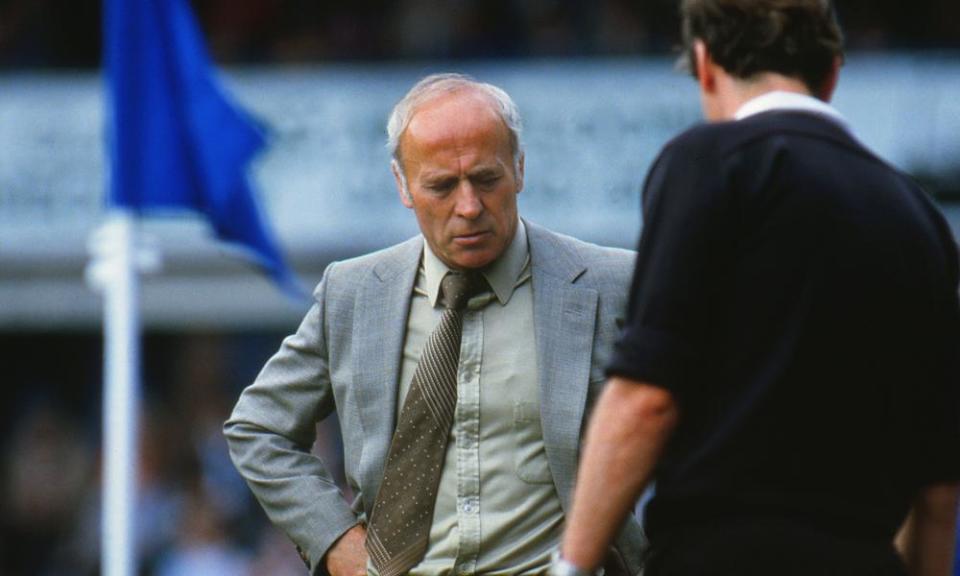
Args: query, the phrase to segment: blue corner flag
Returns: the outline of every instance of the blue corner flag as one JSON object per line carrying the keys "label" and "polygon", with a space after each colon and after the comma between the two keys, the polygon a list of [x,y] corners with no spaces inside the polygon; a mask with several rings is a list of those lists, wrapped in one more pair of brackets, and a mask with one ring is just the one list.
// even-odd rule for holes
{"label": "blue corner flag", "polygon": [[246,248],[256,263],[287,293],[301,297],[304,293],[286,264],[259,210],[246,177],[247,164],[265,144],[264,135],[230,99],[218,84],[200,31],[186,0],[104,0],[105,16],[104,54],[109,90],[111,172],[109,204],[138,212],[186,209],[204,214],[220,239]]}

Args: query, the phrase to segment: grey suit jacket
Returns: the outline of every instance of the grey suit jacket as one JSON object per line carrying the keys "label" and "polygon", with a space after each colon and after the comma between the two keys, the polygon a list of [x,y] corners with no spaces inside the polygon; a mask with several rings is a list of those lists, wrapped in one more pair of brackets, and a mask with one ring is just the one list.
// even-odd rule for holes
{"label": "grey suit jacket", "polygon": [[[270,359],[254,383],[244,391],[224,428],[233,460],[272,521],[289,535],[312,570],[323,572],[322,557],[339,536],[371,512],[394,429],[401,356],[408,311],[423,244],[420,236],[382,251],[330,265],[314,293],[315,302],[296,333],[285,339],[280,350]],[[596,246],[551,232],[526,221],[530,252],[543,437],[549,465],[564,509],[570,504],[585,416],[604,381],[604,370],[624,316],[634,261],[633,252]],[[351,505],[346,501],[321,461],[310,454],[317,422],[336,410],[343,436],[346,478],[357,497]],[[632,574],[639,571],[642,533],[631,516],[617,542],[617,552]]]}

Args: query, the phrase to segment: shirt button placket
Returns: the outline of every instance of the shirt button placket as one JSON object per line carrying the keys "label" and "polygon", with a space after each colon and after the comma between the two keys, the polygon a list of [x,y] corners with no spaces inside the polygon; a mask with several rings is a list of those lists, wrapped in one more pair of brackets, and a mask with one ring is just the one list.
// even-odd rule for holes
{"label": "shirt button placket", "polygon": [[480,412],[480,391],[481,353],[483,345],[482,311],[468,311],[465,315],[460,361],[457,411],[458,415],[458,500],[460,541],[455,569],[459,574],[471,574],[475,572],[480,548],[479,454]]}

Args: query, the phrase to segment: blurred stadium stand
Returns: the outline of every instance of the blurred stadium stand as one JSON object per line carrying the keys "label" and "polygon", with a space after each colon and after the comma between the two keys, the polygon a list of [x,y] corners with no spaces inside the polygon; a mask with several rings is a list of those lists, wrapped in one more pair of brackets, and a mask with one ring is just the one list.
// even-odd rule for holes
{"label": "blurred stadium stand", "polygon": [[[384,145],[384,121],[393,102],[423,73],[449,67],[393,64],[285,68],[235,69],[227,77],[237,96],[267,126],[273,145],[258,161],[253,173],[266,211],[294,265],[309,283],[315,282],[328,262],[383,247],[416,233],[414,218],[397,200]],[[521,198],[521,214],[559,230],[603,244],[633,247],[640,223],[639,192],[644,174],[657,150],[677,132],[700,119],[693,82],[662,59],[590,59],[457,64],[450,66],[501,85],[514,95],[525,117],[526,183]],[[102,83],[94,73],[7,75],[0,95],[0,251],[0,325],[16,329],[95,328],[100,320],[100,299],[80,282],[86,261],[86,237],[101,220],[104,176]],[[852,57],[847,63],[835,101],[859,137],[882,156],[923,181],[940,200],[960,235],[960,162],[960,61],[946,58],[884,55]],[[290,328],[302,314],[302,308],[286,301],[242,260],[225,253],[196,218],[149,218],[144,231],[159,247],[166,263],[162,273],[145,278],[143,308],[146,327],[172,329]]]}

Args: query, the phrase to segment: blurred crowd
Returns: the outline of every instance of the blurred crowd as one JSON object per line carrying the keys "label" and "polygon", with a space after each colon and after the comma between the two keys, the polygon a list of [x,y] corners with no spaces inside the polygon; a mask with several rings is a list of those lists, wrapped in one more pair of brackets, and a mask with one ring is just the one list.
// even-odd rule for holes
{"label": "blurred crowd", "polygon": [[[337,2],[309,0],[191,0],[218,62],[266,64],[369,60],[489,58],[624,55],[669,52],[678,41],[677,0],[455,0],[444,2],[414,0]],[[100,60],[101,0],[0,0],[0,67],[8,69],[97,67]],[[906,6],[894,0],[846,0],[838,3],[838,12],[846,30],[850,49],[960,49],[960,4],[954,0],[923,0]]]}
{"label": "blurred crowd", "polygon": [[[134,523],[141,576],[235,575],[302,576],[305,568],[287,538],[271,527],[229,459],[221,428],[241,388],[247,384],[279,343],[280,336],[246,335],[171,335],[148,335],[144,347],[144,399],[141,412],[140,463]],[[49,337],[40,334],[17,338],[4,355],[9,377],[5,391],[0,486],[0,574],[7,576],[93,576],[100,573],[101,461],[99,334]],[[321,430],[314,450],[336,470],[342,469],[338,430],[332,421]],[[45,359],[17,350],[45,350]],[[13,334],[0,340],[15,340]]]}

